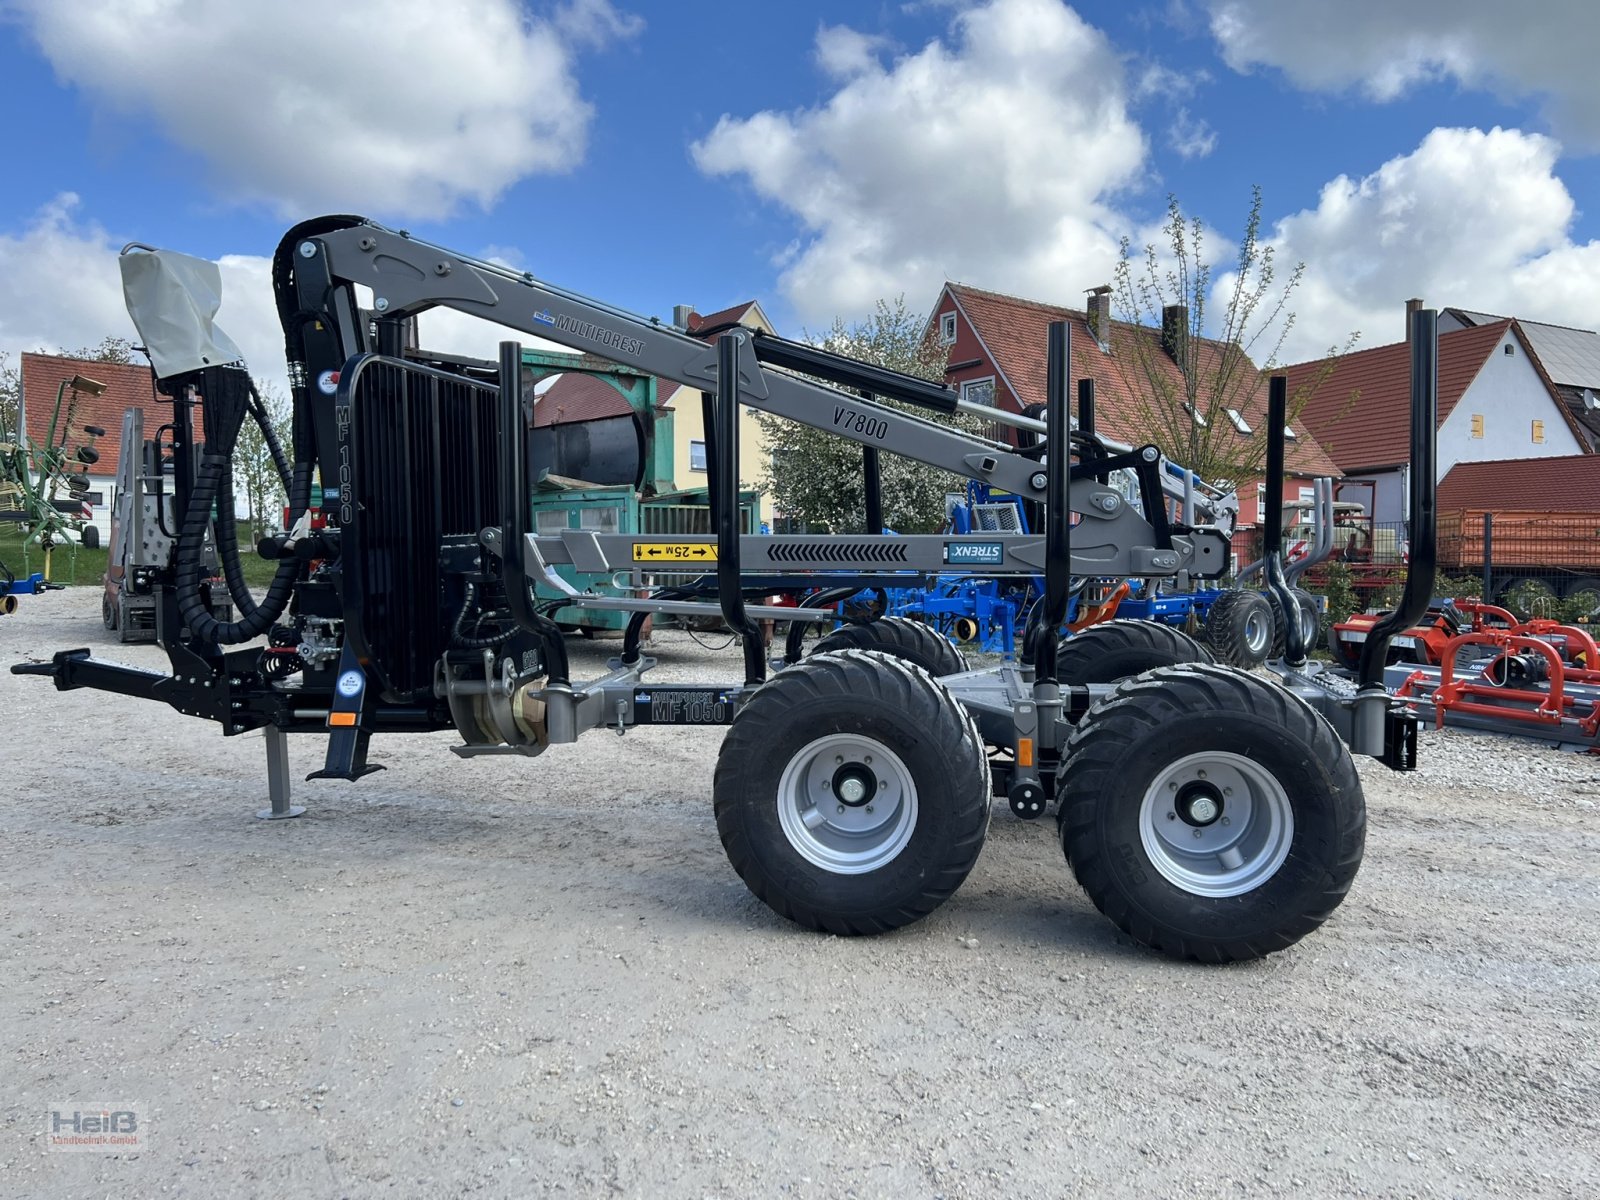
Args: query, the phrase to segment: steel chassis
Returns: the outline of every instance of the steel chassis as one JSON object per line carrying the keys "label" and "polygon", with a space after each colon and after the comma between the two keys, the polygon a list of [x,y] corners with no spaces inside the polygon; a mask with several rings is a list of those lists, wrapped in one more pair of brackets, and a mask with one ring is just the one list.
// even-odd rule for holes
{"label": "steel chassis", "polygon": [[[664,724],[728,724],[773,668],[797,661],[799,623],[834,618],[825,607],[771,608],[745,602],[779,580],[826,580],[834,571],[1044,576],[1045,589],[1018,663],[943,679],[992,744],[1014,751],[996,784],[1021,816],[1040,816],[1054,792],[1071,724],[1109,689],[1061,685],[1056,646],[1075,577],[1218,577],[1227,566],[1228,540],[1222,530],[1170,521],[1159,449],[1146,445],[1119,452],[1091,432],[1070,432],[1068,325],[1052,325],[1048,345],[1048,404],[1041,420],[970,407],[948,388],[735,326],[707,340],[357,218],[320,218],[289,231],[273,265],[296,409],[290,508],[303,514],[314,469],[332,511],[327,529],[312,529],[304,518],[262,552],[280,559],[279,576],[255,618],[224,626],[198,618],[183,560],[157,579],[157,635],[172,663],[167,675],[106,664],[77,649],[13,671],[49,675],[59,689],[90,687],[164,701],[181,712],[217,721],[225,734],[266,731],[270,817],[292,816],[285,734],[326,732],[325,777],[354,780],[372,771],[367,746],[374,732],[458,729],[461,754],[538,753],[590,730]],[[436,305],[467,313],[703,391],[714,537],[675,537],[687,571],[682,586],[645,599],[572,594],[552,568],[618,573],[639,569],[641,545],[661,538],[574,531],[543,538],[528,530],[530,396],[524,393],[519,345],[502,343],[497,384],[405,361],[401,322]],[[739,403],[862,442],[870,512],[876,511],[876,454],[886,450],[1007,490],[1042,509],[1042,534],[969,536],[740,536],[736,530]],[[1432,583],[1435,336],[1431,313],[1421,313],[1413,336],[1413,561],[1405,602],[1370,638],[1355,686],[1316,670],[1291,621],[1288,657],[1273,667],[1284,685],[1323,714],[1352,749],[1403,771],[1415,765],[1416,720],[1382,690],[1383,645],[1423,611]],[[744,680],[724,686],[647,686],[638,632],[646,613],[718,613],[744,641]],[[209,367],[158,381],[174,401],[176,510],[203,522],[230,439],[217,432],[220,450],[192,446],[191,406],[204,403],[207,433],[228,429],[238,367]],[[530,593],[535,578],[568,594],[561,603],[635,613],[620,657],[600,679],[571,681],[561,634]],[[472,600],[466,586],[495,594],[515,628],[503,644],[463,651],[439,640],[438,621]],[[1285,381],[1270,386],[1267,546],[1280,544]],[[1022,448],[961,432],[880,400],[945,414],[967,409],[1028,431]],[[269,658],[287,647],[224,649],[263,633],[291,604],[300,670],[294,683],[274,676]],[[767,662],[757,619],[795,622],[782,660]],[[1266,587],[1286,614],[1294,611],[1279,553],[1264,563]],[[1140,477],[1142,514],[1105,481],[1119,468]],[[356,287],[372,289],[372,311],[359,305]]]}

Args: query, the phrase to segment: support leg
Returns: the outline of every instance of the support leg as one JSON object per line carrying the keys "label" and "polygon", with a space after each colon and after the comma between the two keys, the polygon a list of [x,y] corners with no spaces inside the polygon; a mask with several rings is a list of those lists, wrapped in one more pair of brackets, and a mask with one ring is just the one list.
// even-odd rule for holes
{"label": "support leg", "polygon": [[290,804],[291,788],[287,747],[287,737],[283,730],[274,725],[267,725],[264,730],[266,743],[268,786],[271,807],[256,812],[256,818],[268,820],[279,820],[298,817],[306,811],[304,807]]}

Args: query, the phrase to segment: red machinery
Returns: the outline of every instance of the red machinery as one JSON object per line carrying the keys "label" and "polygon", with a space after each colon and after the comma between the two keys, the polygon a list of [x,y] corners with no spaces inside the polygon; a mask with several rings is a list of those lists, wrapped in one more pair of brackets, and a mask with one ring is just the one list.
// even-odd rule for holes
{"label": "red machinery", "polygon": [[1437,726],[1454,725],[1529,736],[1600,753],[1600,651],[1588,630],[1547,620],[1520,622],[1504,608],[1465,600],[1454,607],[1472,616],[1472,626],[1439,638],[1439,624],[1417,642],[1433,657],[1429,663],[1393,663],[1385,669],[1385,685],[1396,697],[1432,711]]}

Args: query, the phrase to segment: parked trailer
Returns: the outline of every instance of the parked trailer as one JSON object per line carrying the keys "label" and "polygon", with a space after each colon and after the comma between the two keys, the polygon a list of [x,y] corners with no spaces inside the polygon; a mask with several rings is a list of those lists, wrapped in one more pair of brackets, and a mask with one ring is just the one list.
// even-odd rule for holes
{"label": "parked trailer", "polygon": [[[1318,926],[1342,900],[1360,864],[1366,814],[1352,749],[1402,771],[1416,767],[1416,719],[1381,688],[1383,643],[1421,613],[1432,587],[1436,314],[1413,315],[1413,571],[1402,610],[1375,631],[1356,686],[1318,672],[1292,619],[1273,679],[1194,661],[1145,672],[1136,652],[1170,642],[1170,629],[1115,621],[1060,644],[1074,577],[1219,576],[1227,567],[1227,533],[1167,519],[1155,446],[1120,452],[1070,427],[1070,326],[1053,323],[1046,349],[1048,404],[1042,421],[967,403],[952,389],[736,326],[709,345],[667,326],[354,217],[328,217],[292,228],[274,256],[273,275],[294,392],[293,459],[283,465],[293,511],[304,513],[315,474],[332,502],[324,530],[304,519],[260,549],[280,564],[265,596],[225,623],[205,611],[201,558],[216,499],[254,387],[212,322],[221,285],[215,264],[132,245],[121,256],[129,308],[175,410],[179,530],[170,565],[155,578],[171,674],[132,670],[72,649],[13,671],[162,701],[233,733],[265,732],[271,817],[291,817],[286,734],[325,735],[324,779],[363,778],[374,734],[455,729],[461,755],[539,755],[589,732],[690,724],[730,726],[715,771],[714,814],[729,860],[757,897],[803,927],[848,935],[886,931],[924,916],[952,896],[977,860],[995,792],[1028,819],[1054,804],[1066,859],[1095,904],[1134,939],[1170,954],[1213,961],[1255,958],[1287,946]],[[569,529],[543,537],[530,527],[529,406],[517,343],[502,343],[497,379],[470,378],[403,357],[404,319],[438,305],[490,319],[703,391],[713,535],[679,540],[715,552],[716,600],[566,594],[560,604],[632,613],[619,661],[598,680],[573,680],[560,630],[531,592],[534,580],[564,590],[554,567],[611,573],[639,562],[641,536]],[[749,536],[736,526],[740,403],[1002,488],[1040,507],[1039,534],[983,534],[985,565],[970,564],[971,539],[954,536]],[[828,621],[831,609],[760,606],[769,578],[884,569],[1044,578],[1020,662],[970,672],[950,644],[908,622],[880,621],[839,630],[810,656],[767,661],[760,620]],[[636,633],[648,613],[720,614],[744,645],[743,681],[652,686]],[[1278,545],[1287,381],[1275,376],[1268,394],[1269,545]],[[965,409],[1044,439],[1027,451],[861,395],[868,392],[937,415]],[[1119,683],[1064,685],[1062,662],[1098,645],[1127,664]],[[1267,556],[1267,587],[1285,615],[1295,611],[1278,552]],[[1126,468],[1138,473],[1145,504],[1131,504],[1099,476]],[[208,445],[189,460],[190,396],[203,407]],[[218,539],[230,582],[240,550]]]}
{"label": "parked trailer", "polygon": [[[1600,608],[1600,517],[1593,513],[1510,510],[1457,509],[1439,515],[1439,566],[1443,572],[1483,579],[1487,563],[1490,575],[1487,599],[1503,602],[1512,597],[1525,609],[1539,608],[1539,597],[1573,599],[1581,596],[1592,600],[1590,608]],[[1531,616],[1548,616],[1547,612],[1529,611]]]}

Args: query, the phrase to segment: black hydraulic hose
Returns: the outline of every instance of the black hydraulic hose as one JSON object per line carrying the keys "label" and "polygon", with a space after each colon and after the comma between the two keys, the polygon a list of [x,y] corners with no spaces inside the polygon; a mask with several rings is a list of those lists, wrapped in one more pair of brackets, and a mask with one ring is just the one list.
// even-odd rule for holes
{"label": "black hydraulic hose", "polygon": [[[202,598],[204,540],[211,513],[229,477],[229,465],[245,412],[242,398],[249,386],[248,376],[234,368],[211,368],[203,373],[208,439],[197,468],[194,483],[180,529],[175,555],[175,594],[181,617],[197,639],[210,644],[239,644],[265,634],[285,611],[299,572],[300,562],[292,557],[281,561],[262,601],[240,621],[225,622],[215,619]],[[311,466],[297,463],[290,479],[290,506],[293,514],[302,513],[310,502]],[[218,551],[225,573],[238,569],[237,541],[219,536]]]}
{"label": "black hydraulic hose", "polygon": [[258,608],[244,575],[238,553],[236,520],[234,504],[232,468],[230,461],[216,499],[217,519],[216,537],[218,557],[231,599],[244,617],[252,616]]}
{"label": "black hydraulic hose", "polygon": [[1358,666],[1358,684],[1362,689],[1381,687],[1389,639],[1416,624],[1431,603],[1437,564],[1436,486],[1437,384],[1437,312],[1419,309],[1411,317],[1411,405],[1409,499],[1409,554],[1405,585],[1400,605],[1372,627],[1363,646]]}
{"label": "black hydraulic hose", "polygon": [[483,635],[479,632],[485,620],[512,620],[509,608],[478,614],[472,636],[466,633],[465,626],[468,616],[476,611],[478,598],[477,585],[468,580],[465,584],[462,604],[453,623],[450,645],[452,649],[478,650],[483,649],[496,649],[510,639],[517,631],[515,625],[496,634]]}
{"label": "black hydraulic hose", "polygon": [[282,484],[287,492],[291,476],[291,464],[274,430],[264,403],[252,380],[250,388],[250,400],[248,409],[262,433],[264,442],[272,459],[276,471]]}

